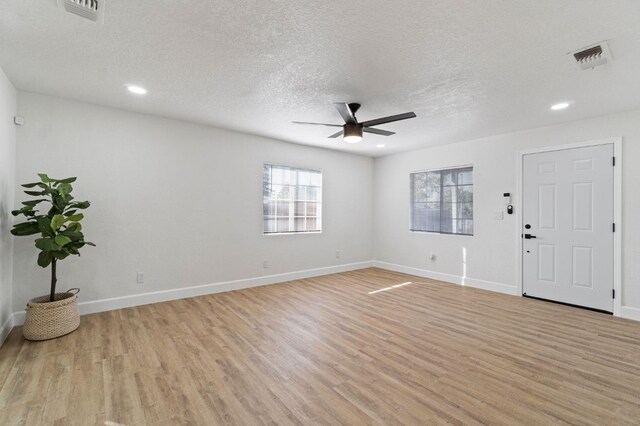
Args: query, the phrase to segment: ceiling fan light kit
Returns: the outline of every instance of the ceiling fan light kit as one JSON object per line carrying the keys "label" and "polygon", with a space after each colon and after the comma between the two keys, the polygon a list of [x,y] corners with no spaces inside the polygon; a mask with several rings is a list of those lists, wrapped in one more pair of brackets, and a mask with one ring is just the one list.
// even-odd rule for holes
{"label": "ceiling fan light kit", "polygon": [[345,123],[344,125],[309,122],[300,122],[294,121],[293,123],[297,124],[336,127],[341,127],[344,129],[328,137],[331,138],[336,138],[342,135],[345,142],[352,144],[362,141],[363,137],[363,133],[370,133],[385,136],[390,136],[395,134],[394,132],[373,128],[375,126],[392,122],[399,121],[416,117],[415,112],[409,112],[366,121],[361,123],[358,122],[355,115],[361,106],[359,103],[335,103],[336,108],[342,117]]}
{"label": "ceiling fan light kit", "polygon": [[363,124],[345,124],[343,132],[344,133],[343,137],[344,141],[351,144],[361,142],[363,138]]}

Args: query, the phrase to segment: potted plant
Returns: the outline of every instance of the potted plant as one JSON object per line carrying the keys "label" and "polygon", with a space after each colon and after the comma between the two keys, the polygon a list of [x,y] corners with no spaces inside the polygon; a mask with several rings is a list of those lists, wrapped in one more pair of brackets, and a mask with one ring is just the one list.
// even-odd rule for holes
{"label": "potted plant", "polygon": [[[36,248],[40,251],[37,262],[42,268],[51,267],[50,294],[32,299],[27,303],[25,324],[23,328],[24,337],[29,340],[47,340],[67,334],[78,328],[80,322],[76,295],[79,289],[73,289],[60,293],[56,293],[57,275],[57,262],[71,255],[80,255],[79,250],[86,245],[96,246],[92,243],[85,241],[80,222],[84,216],[79,210],[87,209],[91,204],[87,201],[75,201],[71,193],[73,189],[71,183],[75,182],[76,177],[61,179],[53,179],[44,174],[38,174],[40,181],[21,185],[28,189],[23,192],[35,199],[22,202],[22,208],[12,211],[13,216],[24,216],[26,221],[15,224],[11,233],[16,236],[40,235],[35,241]],[[48,211],[41,213],[38,209],[42,202],[48,205]]]}

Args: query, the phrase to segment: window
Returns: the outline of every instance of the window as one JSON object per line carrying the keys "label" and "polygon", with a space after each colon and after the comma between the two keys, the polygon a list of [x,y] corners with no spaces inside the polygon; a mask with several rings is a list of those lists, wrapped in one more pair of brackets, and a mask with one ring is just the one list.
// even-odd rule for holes
{"label": "window", "polygon": [[436,232],[446,234],[452,234],[473,235],[473,166],[442,170],[411,173],[410,177],[411,183],[411,231]]}
{"label": "window", "polygon": [[263,234],[290,233],[320,232],[321,228],[322,172],[283,166],[264,164],[263,171]]}

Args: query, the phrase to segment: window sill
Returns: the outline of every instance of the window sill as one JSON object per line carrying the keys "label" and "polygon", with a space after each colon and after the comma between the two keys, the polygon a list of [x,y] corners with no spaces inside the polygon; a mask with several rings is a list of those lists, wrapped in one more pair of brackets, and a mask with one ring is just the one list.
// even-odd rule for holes
{"label": "window sill", "polygon": [[273,236],[292,235],[297,235],[318,234],[322,234],[322,231],[305,231],[303,232],[285,232],[265,233],[263,231],[263,236]]}
{"label": "window sill", "polygon": [[431,231],[410,230],[409,230],[410,233],[428,234],[437,235],[448,235],[457,236],[468,237],[472,237],[475,235],[473,234],[452,233],[441,232]]}

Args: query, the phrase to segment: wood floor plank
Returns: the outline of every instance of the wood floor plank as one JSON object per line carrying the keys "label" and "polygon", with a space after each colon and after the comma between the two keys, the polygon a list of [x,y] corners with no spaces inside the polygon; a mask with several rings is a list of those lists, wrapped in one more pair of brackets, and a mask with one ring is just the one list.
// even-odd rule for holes
{"label": "wood floor plank", "polygon": [[585,424],[640,424],[640,323],[595,312],[469,288],[374,268],[236,291],[83,316],[80,330],[58,339],[39,343],[25,341],[16,327],[0,350],[0,423],[10,425],[74,425],[272,424],[285,425],[320,424],[496,424]]}

